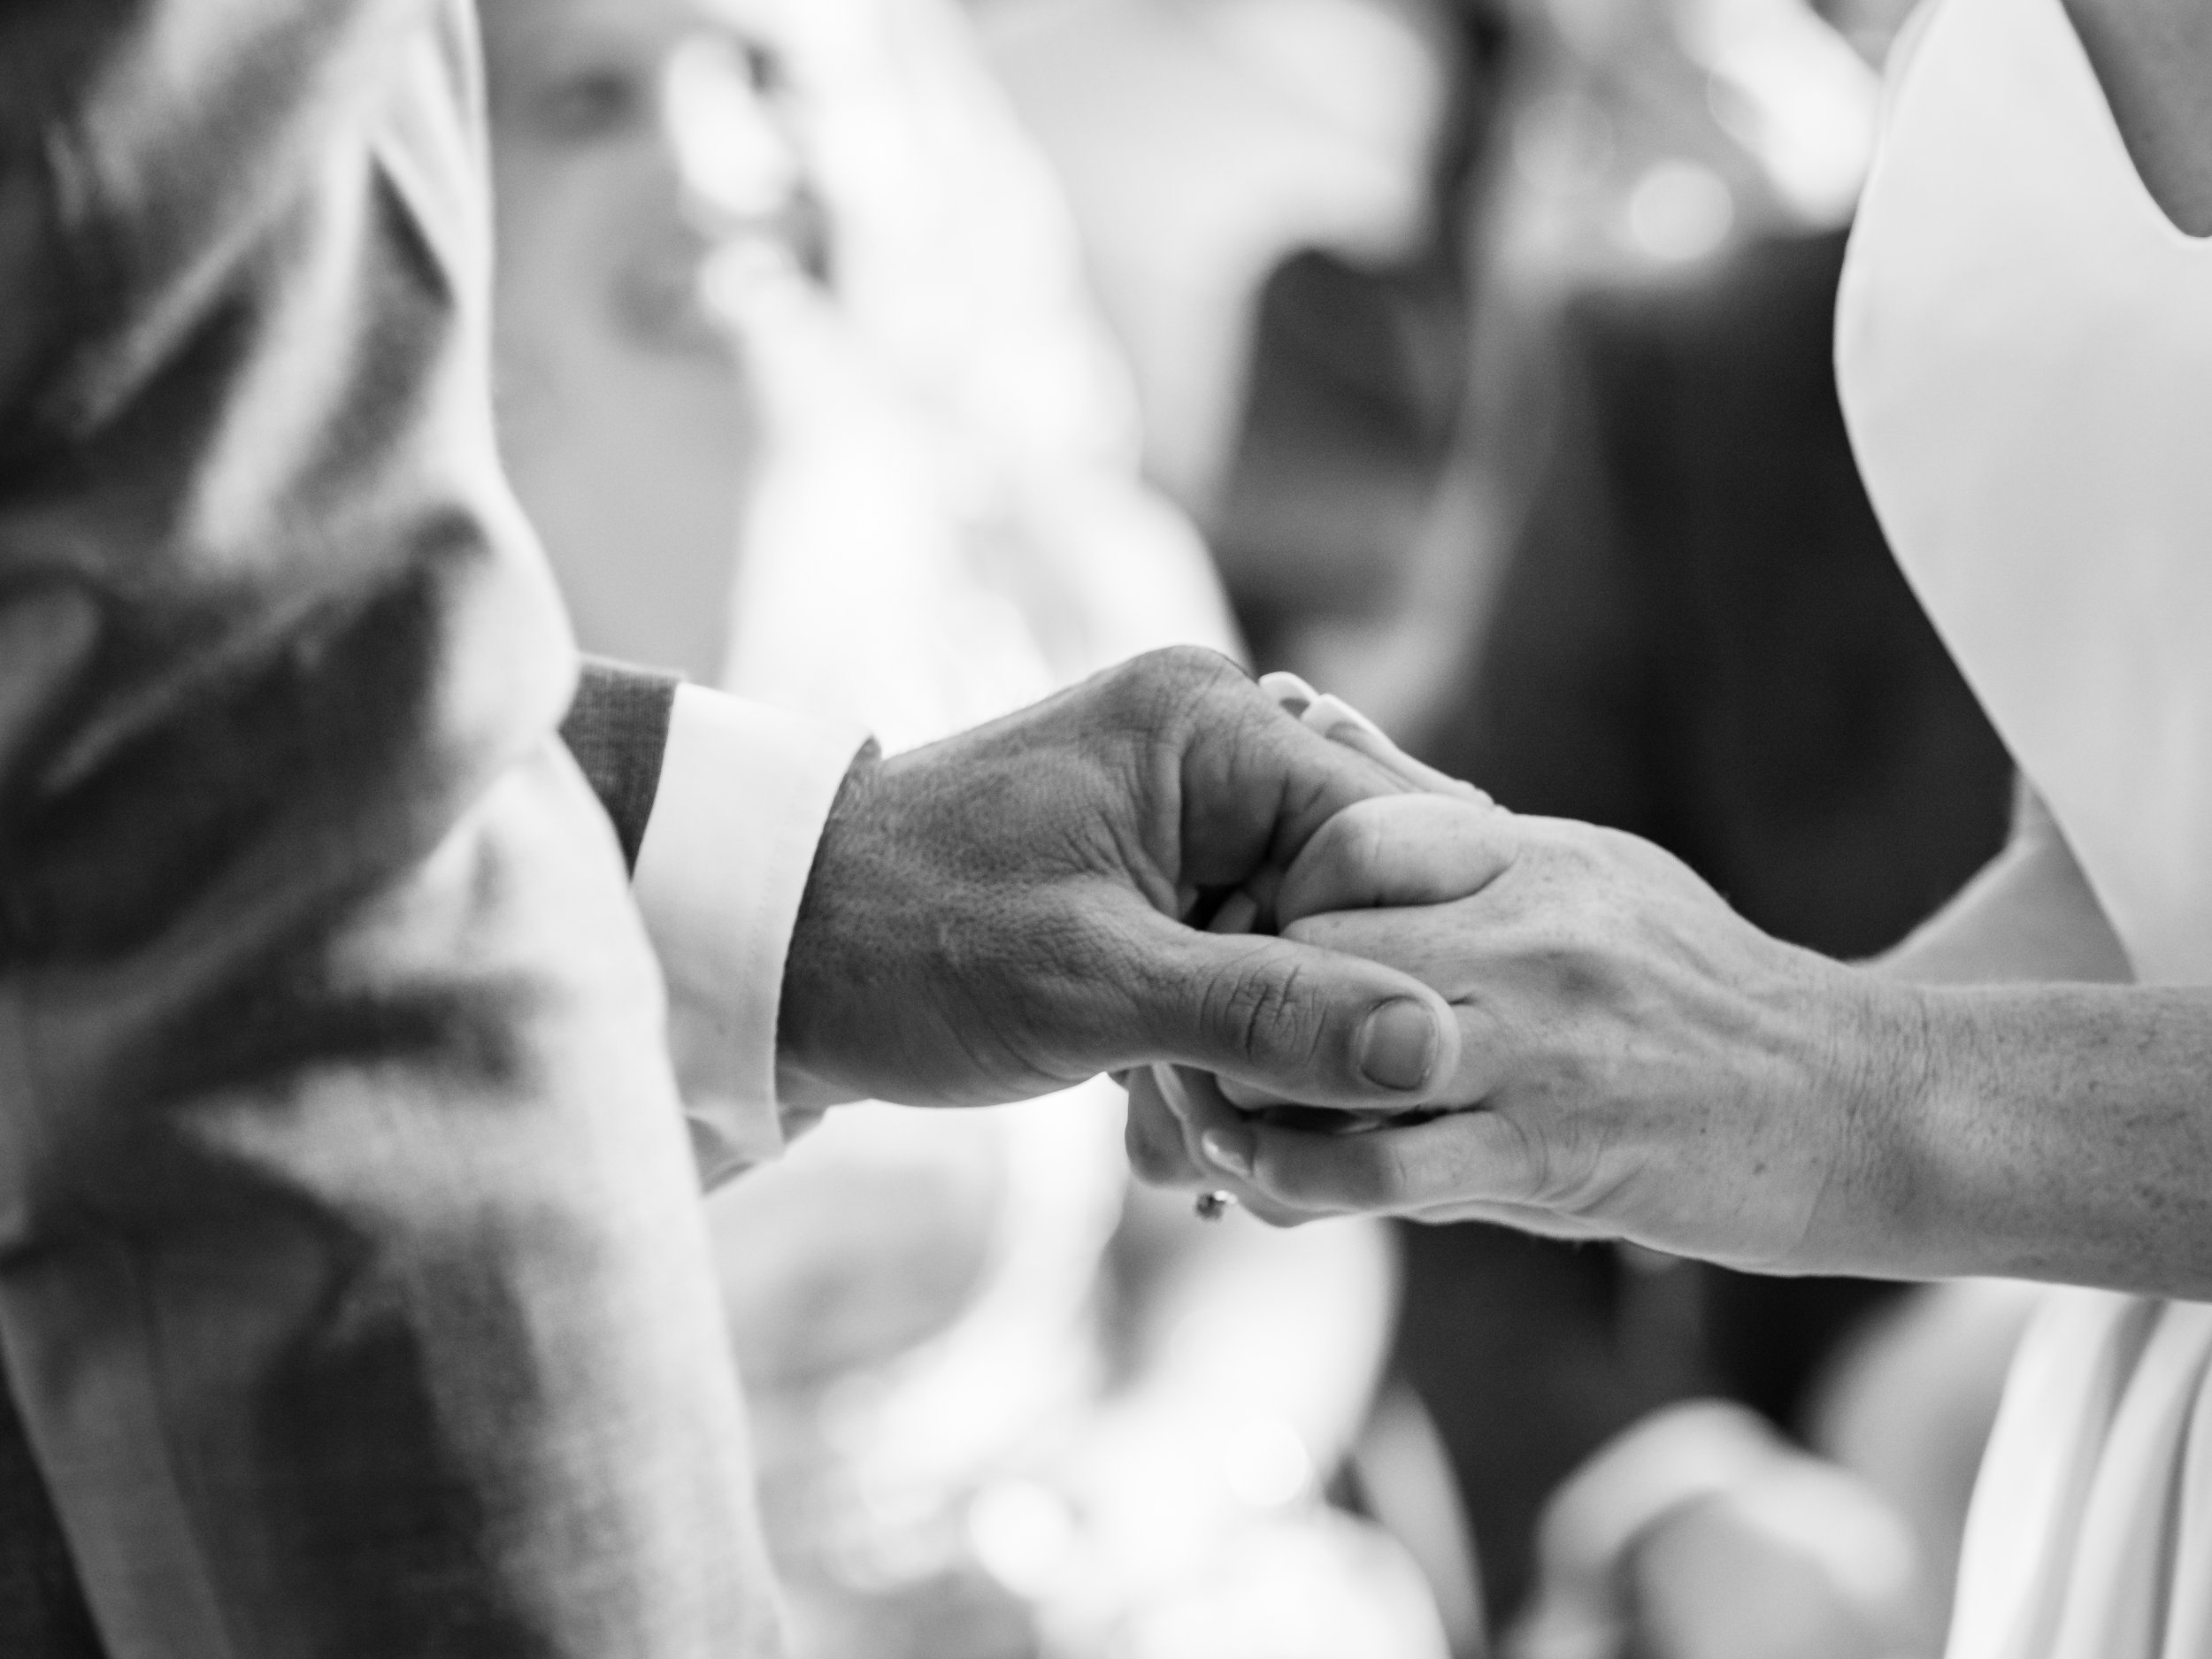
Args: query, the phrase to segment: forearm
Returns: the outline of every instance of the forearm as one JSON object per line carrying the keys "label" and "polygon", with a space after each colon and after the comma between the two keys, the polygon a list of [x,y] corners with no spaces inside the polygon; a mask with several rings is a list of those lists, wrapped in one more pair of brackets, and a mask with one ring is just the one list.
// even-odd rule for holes
{"label": "forearm", "polygon": [[1902,1002],[1887,1041],[1919,1059],[1896,1118],[1909,1176],[1905,1234],[1924,1256],[1914,1271],[2044,1279],[2188,1295],[2212,1288],[2212,991],[2119,987],[2133,979],[2129,961],[2075,857],[2040,799],[2024,789],[2010,844],[1955,901],[1874,968],[1883,976],[1929,987]]}
{"label": "forearm", "polygon": [[1886,1120],[1900,1258],[1891,1268],[1913,1276],[1982,1275],[2037,1279],[2194,1298],[2212,1294],[2212,990],[2062,985],[1916,989],[1895,1032],[1901,1048],[1916,1055]]}

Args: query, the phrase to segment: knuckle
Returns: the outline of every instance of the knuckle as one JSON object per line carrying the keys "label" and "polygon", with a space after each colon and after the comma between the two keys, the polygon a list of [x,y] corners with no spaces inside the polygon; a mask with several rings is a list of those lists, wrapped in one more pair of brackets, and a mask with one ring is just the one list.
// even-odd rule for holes
{"label": "knuckle", "polygon": [[1356,1164],[1363,1186],[1359,1196],[1363,1209],[1392,1210],[1403,1204],[1411,1189],[1417,1172],[1411,1165],[1407,1149],[1399,1135],[1382,1131],[1364,1137],[1369,1143],[1369,1155]]}
{"label": "knuckle", "polygon": [[1150,654],[1149,660],[1156,660],[1164,674],[1196,684],[1210,684],[1229,678],[1244,684],[1245,674],[1218,651],[1188,643],[1165,646]]}
{"label": "knuckle", "polygon": [[[1381,797],[1361,804],[1354,818],[1348,851],[1354,861],[1352,874],[1355,879],[1371,886],[1390,887],[1395,885],[1390,868],[1394,842],[1390,828],[1388,809],[1393,797]],[[1376,892],[1372,901],[1380,902],[1386,895]]]}
{"label": "knuckle", "polygon": [[1599,1162],[1589,1135],[1574,1133],[1571,1118],[1562,1133],[1551,1133],[1517,1116],[1503,1120],[1515,1133],[1517,1155],[1512,1164],[1518,1177],[1504,1195],[1511,1202],[1536,1207],[1549,1212],[1580,1216],[1601,1207],[1597,1189]]}
{"label": "knuckle", "polygon": [[1386,818],[1392,797],[1374,797],[1353,803],[1337,814],[1324,826],[1325,853],[1330,872],[1344,884],[1356,884],[1379,869],[1388,849]]}
{"label": "knuckle", "polygon": [[1245,684],[1242,672],[1218,653],[1199,646],[1184,644],[1164,647],[1136,657],[1115,672],[1110,685],[1137,707],[1150,709],[1184,705],[1195,702],[1220,682],[1232,680]]}
{"label": "knuckle", "polygon": [[1509,1167],[1519,1178],[1507,1184],[1502,1196],[1512,1202],[1547,1207],[1563,1194],[1566,1184],[1560,1179],[1551,1140],[1517,1116],[1506,1116],[1501,1120],[1512,1133],[1516,1156]]}
{"label": "knuckle", "polygon": [[1295,964],[1257,967],[1216,986],[1212,1023],[1219,1039],[1237,1056],[1255,1064],[1306,1066],[1317,1056],[1321,1026],[1304,992],[1305,972]]}
{"label": "knuckle", "polygon": [[1102,672],[1086,686],[1084,737],[1092,746],[1109,735],[1124,751],[1154,755],[1164,744],[1172,750],[1188,742],[1194,733],[1218,722],[1222,712],[1215,707],[1225,681],[1241,685],[1254,698],[1261,695],[1236,665],[1217,653],[1198,646],[1179,645],[1155,649]]}

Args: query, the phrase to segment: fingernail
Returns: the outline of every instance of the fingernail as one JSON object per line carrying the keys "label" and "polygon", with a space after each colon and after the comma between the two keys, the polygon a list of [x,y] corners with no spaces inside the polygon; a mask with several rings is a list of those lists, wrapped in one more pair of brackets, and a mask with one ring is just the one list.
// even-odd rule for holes
{"label": "fingernail", "polygon": [[1278,670],[1262,676],[1258,681],[1259,688],[1293,717],[1302,716],[1305,709],[1317,700],[1318,694],[1300,677],[1286,671]]}
{"label": "fingernail", "polygon": [[1238,934],[1252,932],[1259,918],[1260,909],[1257,900],[1246,890],[1240,888],[1225,899],[1208,925],[1208,931],[1217,934]]}
{"label": "fingernail", "polygon": [[1363,734],[1386,741],[1379,727],[1360,711],[1333,694],[1325,694],[1312,703],[1302,718],[1324,735],[1343,741],[1339,734],[1340,729],[1348,727]]}
{"label": "fingernail", "polygon": [[1359,1070],[1369,1081],[1390,1089],[1408,1092],[1427,1083],[1440,1043],[1432,1014],[1425,1004],[1409,997],[1385,1003],[1369,1015],[1361,1031],[1356,1049]]}
{"label": "fingernail", "polygon": [[1240,1177],[1248,1179],[1252,1173],[1252,1161],[1249,1149],[1227,1133],[1219,1129],[1209,1129],[1201,1135],[1201,1145],[1208,1157],[1221,1167]]}

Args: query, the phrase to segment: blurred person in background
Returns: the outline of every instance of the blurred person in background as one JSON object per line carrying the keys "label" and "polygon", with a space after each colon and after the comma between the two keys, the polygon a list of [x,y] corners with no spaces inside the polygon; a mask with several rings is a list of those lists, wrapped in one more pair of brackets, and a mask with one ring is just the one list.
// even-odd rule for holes
{"label": "blurred person in background", "polygon": [[[1449,296],[1453,239],[1438,212],[1438,179],[1460,170],[1471,133],[1462,25],[1440,0],[990,0],[979,9],[992,63],[1065,183],[1104,312],[1130,355],[1146,418],[1146,468],[1234,559],[1224,571],[1240,611],[1259,619],[1319,588],[1340,604],[1354,557],[1390,556],[1396,538],[1418,516],[1421,487],[1408,491],[1401,463],[1403,426],[1431,427],[1457,375],[1457,308]],[[1326,422],[1271,479],[1305,487],[1294,509],[1275,495],[1239,501],[1242,445],[1255,393],[1286,365],[1324,385],[1323,408],[1299,386],[1298,412]],[[1441,388],[1397,383],[1410,363],[1441,375]],[[1367,404],[1347,419],[1333,401],[1347,393]],[[1269,318],[1298,319],[1286,337]],[[1256,511],[1263,525],[1233,527]]]}
{"label": "blurred person in background", "polygon": [[[1630,828],[1674,849],[1768,931],[1832,954],[1865,956],[1893,944],[1996,852],[2006,834],[2011,764],[1897,570],[1857,479],[1835,393],[1829,343],[1847,217],[1873,136],[1874,75],[1854,46],[1878,54],[1887,36],[1873,7],[1850,18],[1854,44],[1793,0],[1561,3],[1515,7],[1469,254],[1473,358],[1458,456],[1418,552],[1367,623],[1307,633],[1302,665],[1380,715],[1446,772],[1479,780],[1512,808]],[[1688,1659],[1932,1651],[1939,1640],[1967,1494],[2022,1303],[2000,1292],[1755,1279],[1610,1246],[1576,1248],[1470,1225],[1407,1230],[1408,1304],[1397,1357],[1451,1448],[1490,1611],[1531,1659],[1620,1650]],[[1851,1476],[1791,1451],[1791,1444],[1848,1456]],[[1915,1377],[1905,1400],[1881,1379]]]}
{"label": "blurred person in background", "polygon": [[1719,255],[1768,235],[1837,227],[1845,222],[1872,142],[1876,82],[1865,62],[1801,0],[1513,0],[1502,8],[1482,158],[1472,171],[1473,200],[1460,209],[1470,344],[1454,449],[1417,536],[1381,603],[1360,625],[1329,631],[1307,656],[1310,673],[1417,748],[1457,706],[1502,561],[1542,476],[1559,396],[1547,342],[1558,311],[1580,289],[1694,276]]}
{"label": "blurred person in background", "polygon": [[[1176,640],[1235,648],[1217,589],[1188,522],[1140,484],[1133,399],[1086,296],[1066,209],[975,55],[964,19],[941,0],[495,0],[485,8],[499,223],[498,355],[504,453],[590,648],[672,664],[767,702],[855,718],[900,749],[1012,708],[1138,650]],[[1120,1096],[1104,1080],[1035,1107],[921,1124],[872,1107],[843,1108],[788,1154],[710,1201],[726,1303],[754,1416],[764,1514],[802,1656],[1092,1655],[1416,1659],[1441,1647],[1419,1578],[1382,1535],[1325,1508],[1318,1493],[1361,1422],[1386,1340],[1394,1272],[1384,1233],[1368,1225],[1282,1238],[1240,1222],[1207,1229],[1179,1201],[1132,1189],[1119,1145]]]}
{"label": "blurred person in background", "polygon": [[1240,414],[1220,505],[1210,525],[1210,540],[1257,661],[1327,680],[1347,659],[1363,657],[1379,620],[1393,616],[1452,452],[1466,389],[1471,295],[1469,218],[1492,160],[1509,33],[1501,0],[1451,0],[1434,8],[1447,96],[1426,159],[1426,219],[1405,247],[1383,253],[1319,243],[1292,250],[1267,275],[1256,300]]}

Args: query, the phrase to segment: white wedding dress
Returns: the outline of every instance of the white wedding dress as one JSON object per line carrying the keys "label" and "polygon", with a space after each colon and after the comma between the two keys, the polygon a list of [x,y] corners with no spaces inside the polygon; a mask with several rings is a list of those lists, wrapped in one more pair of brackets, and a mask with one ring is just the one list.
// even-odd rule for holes
{"label": "white wedding dress", "polygon": [[[2142,186],[2085,53],[2058,0],[1939,0],[1894,68],[1884,142],[1858,219],[1839,311],[1838,371],[1861,468],[1902,566],[2021,767],[2053,810],[2143,982],[2212,983],[2212,242],[2181,234]],[[1969,1522],[1950,1659],[2200,1659],[2212,1643],[2212,1307],[2085,1291],[2052,1291],[2017,1357]]]}

